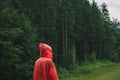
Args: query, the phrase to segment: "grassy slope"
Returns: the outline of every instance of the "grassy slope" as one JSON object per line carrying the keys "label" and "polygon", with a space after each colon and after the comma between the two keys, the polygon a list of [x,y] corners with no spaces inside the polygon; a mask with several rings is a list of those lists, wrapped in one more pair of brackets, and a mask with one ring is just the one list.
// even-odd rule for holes
{"label": "grassy slope", "polygon": [[120,80],[120,65],[118,65],[116,66],[106,67],[94,70],[93,72],[85,74],[73,74],[70,76],[65,78],[64,80]]}

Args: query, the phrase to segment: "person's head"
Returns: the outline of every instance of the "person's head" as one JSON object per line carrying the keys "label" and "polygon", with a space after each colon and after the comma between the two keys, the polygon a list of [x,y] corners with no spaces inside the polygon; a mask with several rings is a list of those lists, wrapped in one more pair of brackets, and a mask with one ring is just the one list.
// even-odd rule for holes
{"label": "person's head", "polygon": [[40,55],[42,57],[44,57],[52,59],[53,56],[52,49],[50,46],[44,43],[40,43],[39,45]]}

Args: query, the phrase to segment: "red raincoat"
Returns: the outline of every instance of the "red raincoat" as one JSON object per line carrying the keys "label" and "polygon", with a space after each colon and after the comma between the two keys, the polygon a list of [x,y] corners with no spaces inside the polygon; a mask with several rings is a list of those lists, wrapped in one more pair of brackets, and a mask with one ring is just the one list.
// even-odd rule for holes
{"label": "red raincoat", "polygon": [[58,78],[55,66],[52,60],[52,49],[49,45],[42,43],[41,42],[39,46],[40,52],[40,56],[41,56],[35,63],[34,69],[33,80],[58,80]]}

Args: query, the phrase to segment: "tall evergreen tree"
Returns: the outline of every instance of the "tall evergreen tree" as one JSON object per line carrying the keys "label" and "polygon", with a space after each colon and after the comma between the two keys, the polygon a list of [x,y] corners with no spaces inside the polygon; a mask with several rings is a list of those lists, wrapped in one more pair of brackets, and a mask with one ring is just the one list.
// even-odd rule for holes
{"label": "tall evergreen tree", "polygon": [[33,66],[32,67],[35,57],[34,58],[36,50],[35,44],[36,46],[35,42],[36,36],[35,38],[34,30],[32,26],[26,16],[22,13],[18,13],[19,11],[20,10],[15,10],[14,5],[10,5],[12,4],[12,1],[10,0],[6,0],[2,2],[4,4],[0,6],[1,9],[0,12],[0,45],[1,50],[0,48],[1,53],[0,60],[1,61],[0,64],[1,71],[0,75],[1,75],[0,79],[3,80],[19,80],[23,79],[23,80],[27,79],[31,79],[32,74]]}
{"label": "tall evergreen tree", "polygon": [[[56,26],[58,30],[59,45],[58,49],[60,49],[59,51],[60,55],[59,56],[64,58],[65,61],[64,62],[59,60],[61,63],[64,63],[64,65],[68,65],[67,67],[69,67],[68,63],[69,64],[68,62],[72,61],[72,65],[74,65],[75,61],[75,57],[74,46],[74,40],[72,39],[74,35],[73,36],[74,32],[74,22],[75,24],[74,19],[74,15],[72,6],[71,1],[61,0],[60,0],[57,7],[58,12],[57,10],[58,15],[56,16],[58,16],[57,23],[58,25]],[[61,54],[62,52],[62,56]]]}
{"label": "tall evergreen tree", "polygon": [[102,49],[103,44],[102,46],[103,42],[105,33],[104,35],[105,32],[103,31],[105,30],[103,26],[104,24],[104,20],[100,11],[95,1],[93,1],[93,4],[92,2],[91,7],[92,13],[95,13],[90,15],[92,16],[92,30],[91,34],[92,32],[91,37],[91,41],[90,39],[91,43],[90,43],[92,50],[91,48],[91,52],[95,52],[97,54],[94,54],[95,58],[96,56],[97,58],[98,59],[102,58],[102,51],[101,53]]}
{"label": "tall evergreen tree", "polygon": [[109,13],[107,9],[107,6],[104,2],[102,5],[102,12],[104,19],[104,25],[103,25],[105,29],[105,34],[104,43],[104,47],[103,51],[104,55],[103,54],[104,58],[110,59],[112,55],[114,52],[114,48],[116,39],[113,33],[113,29],[114,27],[111,22],[110,20]]}

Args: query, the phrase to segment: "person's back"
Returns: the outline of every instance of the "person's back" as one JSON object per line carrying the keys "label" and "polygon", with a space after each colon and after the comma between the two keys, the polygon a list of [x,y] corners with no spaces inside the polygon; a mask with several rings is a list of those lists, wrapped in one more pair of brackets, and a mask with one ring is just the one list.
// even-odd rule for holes
{"label": "person's back", "polygon": [[56,69],[52,60],[52,48],[46,44],[41,43],[39,46],[40,50],[40,55],[41,57],[35,62],[34,71],[33,79],[36,80],[58,80],[58,75],[57,77]]}

